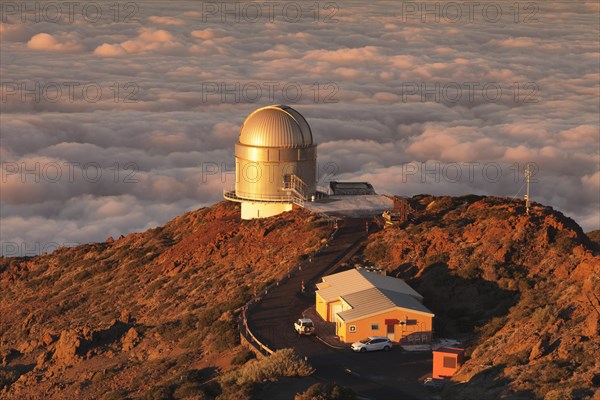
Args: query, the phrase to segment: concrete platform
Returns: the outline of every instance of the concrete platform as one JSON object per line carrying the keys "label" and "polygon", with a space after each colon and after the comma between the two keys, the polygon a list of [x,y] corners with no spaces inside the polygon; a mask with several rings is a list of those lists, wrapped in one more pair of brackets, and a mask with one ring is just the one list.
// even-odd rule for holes
{"label": "concrete platform", "polygon": [[384,211],[393,208],[393,200],[388,197],[381,195],[345,195],[341,196],[331,196],[325,199],[318,200],[314,202],[308,201],[304,202],[304,208],[313,212],[323,213],[334,216],[365,217],[380,214]]}

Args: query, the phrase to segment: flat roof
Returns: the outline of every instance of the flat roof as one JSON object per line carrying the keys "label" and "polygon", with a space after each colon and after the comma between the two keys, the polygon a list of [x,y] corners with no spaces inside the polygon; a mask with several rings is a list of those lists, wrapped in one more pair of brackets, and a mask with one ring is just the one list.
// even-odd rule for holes
{"label": "flat roof", "polygon": [[434,352],[447,353],[456,354],[460,354],[464,353],[465,349],[460,348],[446,347],[441,347],[432,351]]}
{"label": "flat roof", "polygon": [[368,189],[372,188],[372,185],[367,182],[339,182],[333,181],[329,184],[332,186],[343,189]]}

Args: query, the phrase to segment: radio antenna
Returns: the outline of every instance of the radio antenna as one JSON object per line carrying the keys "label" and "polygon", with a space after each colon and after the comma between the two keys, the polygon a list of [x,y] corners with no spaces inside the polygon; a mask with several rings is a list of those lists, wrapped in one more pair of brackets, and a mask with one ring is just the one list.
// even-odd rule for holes
{"label": "radio antenna", "polygon": [[527,192],[525,196],[526,206],[526,213],[529,214],[530,208],[530,187],[532,172],[530,168],[530,164],[529,162],[526,166],[525,171],[525,175],[527,187]]}

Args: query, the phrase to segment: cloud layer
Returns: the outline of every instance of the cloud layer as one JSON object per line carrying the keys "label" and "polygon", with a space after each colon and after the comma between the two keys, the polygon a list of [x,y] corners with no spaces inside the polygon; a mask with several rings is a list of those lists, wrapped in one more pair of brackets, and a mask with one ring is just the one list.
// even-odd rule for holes
{"label": "cloud layer", "polygon": [[532,199],[557,208],[576,220],[587,230],[600,229],[599,91],[597,3],[540,3],[534,21],[524,19],[531,10],[515,15],[503,1],[502,19],[492,23],[480,12],[453,22],[441,10],[439,22],[408,13],[398,1],[365,5],[358,2],[338,3],[339,9],[308,10],[303,2],[303,12],[298,18],[292,6],[256,17],[251,7],[224,14],[197,1],[149,2],[116,16],[108,13],[93,23],[79,14],[58,23],[11,15],[0,26],[3,56],[0,63],[2,105],[0,154],[2,161],[0,228],[3,253],[11,253],[15,243],[24,251],[49,244],[96,241],[161,224],[179,213],[221,200],[222,188],[233,184],[233,146],[241,123],[254,108],[271,103],[289,103],[306,116],[318,143],[320,182],[333,178],[370,180],[379,191],[407,195],[419,193],[521,195],[525,163],[536,163]]}

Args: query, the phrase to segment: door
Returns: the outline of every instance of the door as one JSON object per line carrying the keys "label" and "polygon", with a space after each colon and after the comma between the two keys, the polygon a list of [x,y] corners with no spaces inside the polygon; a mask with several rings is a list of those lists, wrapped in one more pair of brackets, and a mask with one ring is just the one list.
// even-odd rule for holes
{"label": "door", "polygon": [[391,324],[387,324],[386,327],[386,335],[391,341],[395,341],[395,325]]}
{"label": "door", "polygon": [[332,304],[330,308],[330,322],[334,322],[336,313],[341,312],[342,310],[342,304]]}

